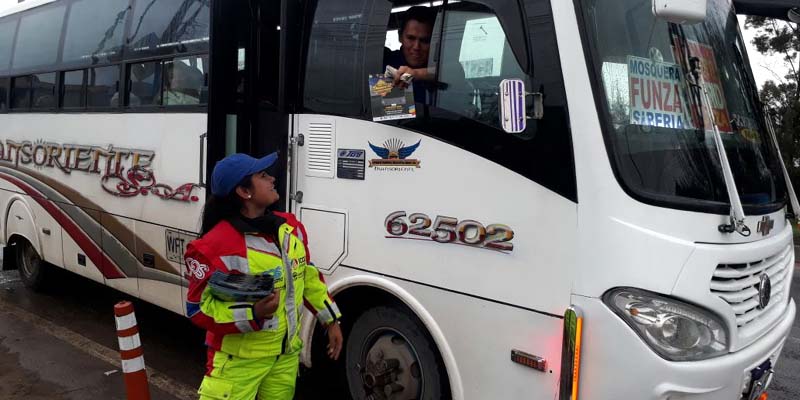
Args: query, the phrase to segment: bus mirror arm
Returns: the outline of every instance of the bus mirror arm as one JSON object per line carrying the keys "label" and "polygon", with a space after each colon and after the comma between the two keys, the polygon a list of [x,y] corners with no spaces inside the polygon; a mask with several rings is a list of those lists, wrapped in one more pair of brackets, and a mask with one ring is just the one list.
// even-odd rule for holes
{"label": "bus mirror arm", "polygon": [[533,100],[532,115],[526,118],[530,119],[540,120],[544,118],[544,107],[543,103],[544,95],[542,92],[536,92],[532,93],[526,93],[526,95],[531,96]]}

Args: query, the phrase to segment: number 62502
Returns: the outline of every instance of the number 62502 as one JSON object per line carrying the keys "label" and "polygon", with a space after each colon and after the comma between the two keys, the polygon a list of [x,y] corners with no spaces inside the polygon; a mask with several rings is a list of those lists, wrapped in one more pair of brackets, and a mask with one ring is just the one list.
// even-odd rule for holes
{"label": "number 62502", "polygon": [[407,215],[405,211],[397,211],[388,215],[385,220],[385,227],[388,234],[395,237],[414,236],[425,238],[441,243],[454,243],[503,251],[513,251],[514,245],[510,242],[514,237],[514,232],[509,226],[501,224],[493,224],[486,226],[475,220],[459,220],[452,217],[438,216],[432,221],[428,215],[420,213],[414,213]]}

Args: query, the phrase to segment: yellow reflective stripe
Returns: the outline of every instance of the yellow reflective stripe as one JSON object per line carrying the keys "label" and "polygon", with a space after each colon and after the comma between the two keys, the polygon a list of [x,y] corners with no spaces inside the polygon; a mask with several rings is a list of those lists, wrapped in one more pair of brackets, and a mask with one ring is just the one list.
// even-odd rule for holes
{"label": "yellow reflective stripe", "polygon": [[317,318],[321,323],[326,324],[337,318],[342,315],[337,305],[326,300],[324,302],[324,306],[321,310],[317,310]]}
{"label": "yellow reflective stripe", "polygon": [[288,256],[290,248],[291,239],[291,235],[288,230],[280,230],[283,232],[281,256],[284,264],[286,291],[285,306],[287,317],[286,315],[289,330],[288,332],[289,338],[294,338],[296,334],[297,324],[296,299],[295,296],[294,279],[292,273],[292,264],[290,261]]}

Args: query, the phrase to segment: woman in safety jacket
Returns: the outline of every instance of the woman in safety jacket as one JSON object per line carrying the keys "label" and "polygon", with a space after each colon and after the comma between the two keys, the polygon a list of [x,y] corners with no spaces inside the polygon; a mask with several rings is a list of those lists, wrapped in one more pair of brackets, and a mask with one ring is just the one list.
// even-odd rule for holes
{"label": "woman in safety jacket", "polygon": [[[310,309],[327,328],[329,357],[337,360],[344,340],[337,320],[342,316],[328,291],[321,274],[310,262],[305,229],[293,214],[267,211],[279,198],[274,185],[275,179],[266,172],[278,157],[274,153],[258,159],[242,154],[234,154],[218,162],[212,172],[211,195],[203,211],[202,236],[188,245],[185,255],[186,273],[189,280],[187,299],[187,312],[193,323],[205,329],[208,349],[207,371],[198,392],[201,399],[240,400],[264,399],[275,400],[293,398],[302,342],[299,336],[302,305]],[[274,278],[274,293],[254,303],[224,301],[209,292],[208,280],[215,271],[259,275],[267,272]]]}

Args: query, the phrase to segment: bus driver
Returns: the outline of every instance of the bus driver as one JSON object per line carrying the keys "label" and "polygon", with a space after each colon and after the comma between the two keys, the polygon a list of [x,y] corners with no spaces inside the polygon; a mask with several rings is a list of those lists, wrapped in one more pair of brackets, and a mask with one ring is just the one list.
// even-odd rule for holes
{"label": "bus driver", "polygon": [[393,67],[397,69],[394,84],[399,85],[403,84],[400,79],[403,74],[408,73],[413,77],[414,97],[416,103],[426,103],[426,93],[435,77],[435,71],[428,68],[428,64],[432,33],[435,20],[435,11],[431,8],[419,6],[415,6],[408,9],[399,29],[399,39],[402,47],[398,50],[392,51],[387,48],[384,49],[384,65]]}

